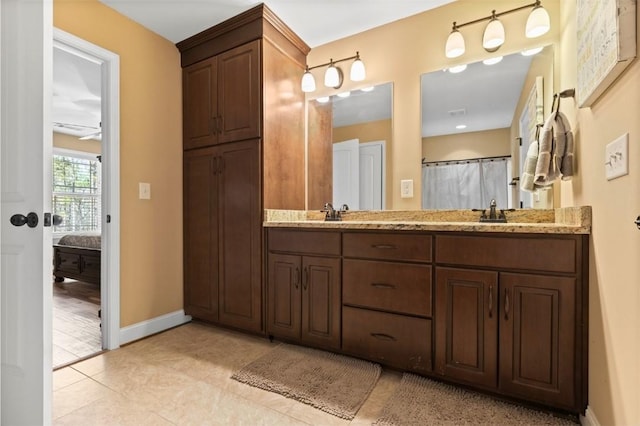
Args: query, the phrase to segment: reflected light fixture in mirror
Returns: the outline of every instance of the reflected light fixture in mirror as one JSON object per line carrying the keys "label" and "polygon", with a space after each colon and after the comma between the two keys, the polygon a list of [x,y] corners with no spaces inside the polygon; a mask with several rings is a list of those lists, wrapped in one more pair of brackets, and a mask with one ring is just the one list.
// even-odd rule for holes
{"label": "reflected light fixture in mirror", "polygon": [[483,47],[490,52],[496,52],[504,42],[506,37],[505,33],[505,29],[502,23],[498,18],[508,14],[523,10],[531,10],[526,23],[525,33],[528,38],[533,38],[541,36],[549,31],[550,27],[550,19],[548,13],[542,6],[540,0],[519,7],[498,13],[493,10],[491,15],[461,24],[453,23],[453,28],[447,40],[445,47],[445,55],[449,58],[453,58],[461,56],[465,51],[465,43],[464,38],[459,29],[466,26],[486,21],[489,21],[483,33]]}
{"label": "reflected light fixture in mirror", "polygon": [[353,60],[350,71],[350,79],[355,82],[362,81],[366,78],[366,72],[364,64],[359,55],[356,51],[356,55],[334,61],[331,57],[329,62],[310,67],[307,65],[301,81],[301,88],[303,92],[308,93],[316,90],[315,78],[310,71],[317,68],[328,66],[324,76],[324,86],[336,89],[341,87],[343,83],[343,73],[341,68],[335,64],[346,61]]}

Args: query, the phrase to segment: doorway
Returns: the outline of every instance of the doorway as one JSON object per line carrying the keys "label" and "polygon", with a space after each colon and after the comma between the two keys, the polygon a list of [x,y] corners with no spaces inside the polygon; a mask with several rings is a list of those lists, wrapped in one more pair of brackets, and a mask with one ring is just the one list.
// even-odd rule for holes
{"label": "doorway", "polygon": [[[119,222],[119,57],[115,54],[59,29],[54,29],[53,39],[54,53],[54,87],[53,130],[64,130],[66,134],[70,134],[76,148],[71,147],[71,157],[80,158],[74,164],[88,164],[85,170],[98,170],[99,194],[92,207],[79,208],[72,214],[76,217],[84,216],[79,222],[92,222],[85,217],[97,214],[93,222],[98,238],[89,238],[83,241],[72,239],[71,245],[56,244],[64,232],[54,232],[54,253],[56,245],[63,248],[61,254],[54,255],[54,271],[58,280],[64,279],[56,290],[62,289],[65,295],[80,314],[78,321],[90,329],[98,325],[99,343],[91,342],[96,334],[89,334],[87,345],[80,345],[82,353],[77,358],[82,359],[98,351],[118,348],[120,343]],[[63,70],[65,85],[59,86],[67,93],[56,93],[56,60],[62,58],[75,62],[75,66]],[[65,262],[78,262],[77,275],[63,271],[59,273],[57,267]],[[56,117],[56,103],[66,103],[68,107],[64,120]],[[58,147],[54,139],[54,154],[69,155],[69,141]],[[74,224],[72,233],[84,233],[89,228]],[[54,318],[54,368],[56,364],[55,346],[59,341],[56,335]],[[91,304],[99,306],[95,314],[101,318],[88,318],[93,313]],[[79,86],[75,87],[69,76],[74,73]],[[69,247],[78,247],[78,250],[69,252]],[[71,363],[59,361],[58,366]],[[54,312],[56,292],[54,290]]]}

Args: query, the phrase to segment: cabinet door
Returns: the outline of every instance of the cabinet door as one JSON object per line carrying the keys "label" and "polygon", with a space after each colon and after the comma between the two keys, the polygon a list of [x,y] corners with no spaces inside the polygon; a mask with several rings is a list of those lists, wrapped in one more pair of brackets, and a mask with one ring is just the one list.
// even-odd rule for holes
{"label": "cabinet door", "polygon": [[217,321],[218,317],[218,232],[216,214],[218,207],[218,178],[216,164],[216,157],[212,148],[186,151],[184,155],[184,295],[185,312],[195,317],[211,321]]}
{"label": "cabinet door", "polygon": [[435,356],[437,373],[447,377],[490,388],[495,388],[497,384],[497,341],[498,319],[498,276],[497,272],[446,268],[436,268],[436,341]]}
{"label": "cabinet door", "polygon": [[501,292],[500,335],[500,367],[499,386],[502,391],[546,404],[563,408],[572,408],[576,405],[575,398],[575,297],[576,280],[572,278],[500,273]]}
{"label": "cabinet door", "polygon": [[302,298],[302,340],[311,344],[336,349],[340,349],[341,290],[340,286],[341,274],[340,258],[309,257],[303,257]]}
{"label": "cabinet door", "polygon": [[260,186],[259,140],[252,140],[221,145],[215,147],[219,157],[219,199],[218,220],[219,242],[219,321],[224,324],[250,331],[262,331],[262,297],[261,286],[262,244],[261,234],[262,214]]}
{"label": "cabinet door", "polygon": [[261,122],[261,79],[260,56],[260,40],[256,40],[218,55],[218,109],[219,113],[218,128],[218,143],[242,140],[259,137]]}
{"label": "cabinet door", "polygon": [[217,119],[218,115],[217,102],[217,62],[215,57],[197,63],[183,69],[183,149],[189,149],[214,145],[217,140]]}
{"label": "cabinet door", "polygon": [[267,330],[270,335],[299,339],[301,328],[301,290],[302,284],[301,279],[302,273],[301,256],[274,254],[270,253],[268,257],[267,306]]}

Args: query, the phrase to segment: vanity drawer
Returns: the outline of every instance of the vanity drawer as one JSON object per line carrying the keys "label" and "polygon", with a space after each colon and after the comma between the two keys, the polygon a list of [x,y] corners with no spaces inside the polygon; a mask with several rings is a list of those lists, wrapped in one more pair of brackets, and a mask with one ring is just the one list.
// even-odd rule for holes
{"label": "vanity drawer", "polygon": [[343,236],[343,252],[345,257],[353,257],[388,260],[402,260],[409,261],[430,262],[432,258],[431,251],[432,239],[431,235],[411,234],[385,233],[345,233]]}
{"label": "vanity drawer", "polygon": [[550,272],[577,273],[576,247],[578,241],[574,238],[561,238],[544,236],[524,237],[455,236],[436,235],[436,245],[435,243],[436,263],[458,265],[545,271]]}
{"label": "vanity drawer", "polygon": [[343,343],[342,347],[345,352],[390,366],[402,369],[417,371],[432,371],[431,345],[432,327],[431,320],[355,308],[344,306],[343,311]]}
{"label": "vanity drawer", "polygon": [[385,262],[349,259],[343,259],[343,303],[353,305],[429,317],[431,316],[432,297],[431,266],[427,265]]}
{"label": "vanity drawer", "polygon": [[272,228],[268,230],[268,251],[277,251],[290,252],[298,254],[309,254],[340,255],[340,233],[328,231],[314,231],[294,229],[279,229]]}

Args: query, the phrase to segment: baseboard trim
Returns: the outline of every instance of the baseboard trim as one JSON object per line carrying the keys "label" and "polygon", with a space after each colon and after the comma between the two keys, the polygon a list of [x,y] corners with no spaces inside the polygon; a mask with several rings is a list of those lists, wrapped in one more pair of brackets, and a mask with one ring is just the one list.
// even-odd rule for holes
{"label": "baseboard trim", "polygon": [[585,413],[585,416],[580,416],[580,423],[584,426],[600,426],[600,424],[596,416],[593,411],[590,407],[587,407],[587,409]]}
{"label": "baseboard trim", "polygon": [[131,325],[120,329],[120,345],[135,341],[151,335],[191,321],[191,316],[185,315],[184,310],[177,311]]}

